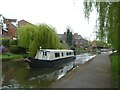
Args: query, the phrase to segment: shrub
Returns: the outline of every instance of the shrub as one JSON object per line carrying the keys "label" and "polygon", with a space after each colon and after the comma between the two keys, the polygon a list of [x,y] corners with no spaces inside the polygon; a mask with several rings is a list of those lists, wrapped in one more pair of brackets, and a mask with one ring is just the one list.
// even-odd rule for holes
{"label": "shrub", "polygon": [[18,41],[19,40],[11,40],[10,43],[10,45],[17,45]]}
{"label": "shrub", "polygon": [[19,53],[19,47],[16,45],[10,45],[10,52],[13,53]]}
{"label": "shrub", "polygon": [[62,49],[66,49],[71,48],[65,43],[60,43],[59,48]]}
{"label": "shrub", "polygon": [[0,40],[0,47],[2,44],[2,40]]}
{"label": "shrub", "polygon": [[20,47],[19,48],[19,52],[17,53],[23,53],[21,54],[26,53],[26,48]]}
{"label": "shrub", "polygon": [[0,53],[4,53],[5,47],[1,45],[0,46]]}
{"label": "shrub", "polygon": [[16,45],[10,45],[10,52],[12,53],[19,54],[23,53],[21,54],[26,53],[26,49],[18,46]]}
{"label": "shrub", "polygon": [[10,40],[7,38],[2,38],[2,45],[6,47],[9,47],[10,45]]}

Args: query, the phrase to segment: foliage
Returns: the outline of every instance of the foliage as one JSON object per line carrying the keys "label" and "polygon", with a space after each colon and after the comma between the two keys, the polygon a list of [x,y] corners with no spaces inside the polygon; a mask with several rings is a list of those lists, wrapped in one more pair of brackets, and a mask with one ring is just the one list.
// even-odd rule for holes
{"label": "foliage", "polygon": [[79,54],[83,53],[87,53],[89,51],[84,48],[78,48],[77,54],[78,53]]}
{"label": "foliage", "polygon": [[102,41],[99,41],[95,40],[93,41],[92,42],[92,43],[96,43],[97,46],[102,47],[108,47],[110,46],[106,43]]}
{"label": "foliage", "polygon": [[[113,75],[115,78],[116,82],[118,81],[119,83],[120,79],[119,80],[118,76],[120,73],[118,69],[120,68],[118,68],[118,64],[120,61],[120,34],[119,36],[120,30],[120,2],[109,2],[111,1],[105,2],[97,2],[97,0],[90,0],[93,2],[84,2],[85,10],[84,9],[85,13],[85,17],[88,18],[89,18],[89,15],[92,10],[92,9],[94,5],[98,13],[98,17],[96,25],[98,30],[97,33],[97,37],[98,35],[99,40],[104,41],[107,37],[108,44],[109,42],[112,46],[112,47],[116,49],[118,54],[118,59],[115,55],[115,57],[112,57],[112,72],[114,73]],[[87,1],[89,0],[85,0]]]}
{"label": "foliage", "polygon": [[13,53],[19,53],[19,47],[16,45],[10,45],[10,52]]}
{"label": "foliage", "polygon": [[113,47],[118,50],[119,54],[120,52],[120,34],[119,36],[120,28],[120,2],[97,2],[97,0],[93,1],[95,0],[91,0],[91,2],[90,2],[87,0],[86,1],[88,2],[84,2],[84,9],[85,17],[88,18],[89,18],[90,12],[92,12],[93,8],[94,5],[98,13],[98,19],[95,21],[97,21],[96,25],[98,30],[97,33],[97,37],[100,39],[98,40],[105,41],[106,37],[108,41],[112,46]]}
{"label": "foliage", "polygon": [[[111,54],[111,58],[112,64],[111,62],[112,68],[112,76],[113,80],[115,83],[115,87],[118,87],[118,83],[119,81],[120,82],[119,80],[118,82],[118,60],[120,59],[120,57],[118,54],[113,54],[112,56]],[[119,59],[118,59],[118,58],[119,58]]]}
{"label": "foliage", "polygon": [[18,59],[23,58],[27,57],[27,54],[17,54],[8,53],[4,54],[0,54],[0,59],[5,60],[10,60],[20,58]]}
{"label": "foliage", "polygon": [[71,48],[65,43],[60,43],[60,49],[66,49]]}
{"label": "foliage", "polygon": [[43,50],[44,49],[55,49],[59,48],[60,44],[60,42],[54,27],[50,26],[46,24],[41,24],[37,26],[27,25],[26,25],[19,29],[18,36],[19,34],[19,42],[18,40],[19,46],[26,48],[28,48],[30,57],[34,57],[37,51],[41,46]]}
{"label": "foliage", "polygon": [[72,31],[69,30],[71,29],[67,28],[67,34],[66,38],[66,42],[70,47],[72,44],[73,38]]}
{"label": "foliage", "polygon": [[9,47],[10,43],[10,42],[9,38],[2,38],[2,45],[6,47]]}
{"label": "foliage", "polygon": [[11,40],[10,43],[10,45],[17,45],[18,44],[18,40]]}
{"label": "foliage", "polygon": [[28,48],[31,40],[32,40],[34,36],[33,35],[34,31],[36,28],[34,26],[30,25],[26,25],[22,27],[18,30],[18,35],[19,41],[18,39],[18,44],[22,47]]}

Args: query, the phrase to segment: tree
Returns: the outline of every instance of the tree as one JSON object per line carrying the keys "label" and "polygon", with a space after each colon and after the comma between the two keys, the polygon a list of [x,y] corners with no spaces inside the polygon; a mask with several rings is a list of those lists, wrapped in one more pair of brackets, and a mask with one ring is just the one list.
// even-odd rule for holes
{"label": "tree", "polygon": [[113,48],[117,49],[117,50],[120,55],[120,34],[119,36],[120,28],[120,2],[97,2],[97,0],[91,0],[91,2],[88,1],[90,0],[86,0],[86,2],[84,2],[84,9],[85,17],[88,18],[89,21],[89,16],[92,11],[94,6],[98,13],[97,25],[98,31],[97,30],[97,35],[100,41],[104,41],[106,37],[108,41],[112,46]]}
{"label": "tree", "polygon": [[70,28],[67,28],[67,34],[66,38],[66,42],[70,47],[72,44],[73,38],[72,31],[71,33]]}
{"label": "tree", "polygon": [[43,48],[41,49],[55,49],[59,48],[60,43],[59,39],[55,30],[55,28],[53,28],[53,27],[46,24],[41,24],[38,26],[27,25],[22,27],[18,30],[19,32],[18,31],[19,41],[18,39],[19,46],[26,48],[28,48],[29,54],[30,57],[34,57],[36,54],[37,50],[41,47]]}

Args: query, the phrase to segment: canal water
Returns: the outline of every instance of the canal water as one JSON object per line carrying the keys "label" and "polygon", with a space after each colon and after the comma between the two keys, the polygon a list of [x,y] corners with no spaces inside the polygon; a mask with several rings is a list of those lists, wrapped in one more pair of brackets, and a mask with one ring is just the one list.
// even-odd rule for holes
{"label": "canal water", "polygon": [[77,65],[78,64],[82,63],[82,64],[87,61],[88,57],[90,58],[90,55],[88,54],[80,55],[76,56],[76,58],[75,62],[71,62],[67,63],[63,66],[62,67],[50,68],[46,68],[42,69],[38,68],[30,68],[28,64],[26,62],[22,61],[3,61],[2,64],[2,88],[48,88],[58,80],[64,76],[70,71],[74,68],[75,64]]}

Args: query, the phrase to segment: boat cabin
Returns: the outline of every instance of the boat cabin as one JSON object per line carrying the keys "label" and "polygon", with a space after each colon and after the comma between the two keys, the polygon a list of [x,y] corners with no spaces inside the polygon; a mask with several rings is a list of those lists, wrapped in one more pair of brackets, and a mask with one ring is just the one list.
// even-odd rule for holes
{"label": "boat cabin", "polygon": [[73,57],[74,55],[74,51],[72,50],[60,50],[46,49],[40,49],[39,51],[38,49],[37,55],[36,53],[35,59],[44,60],[53,60],[65,58],[69,57]]}

